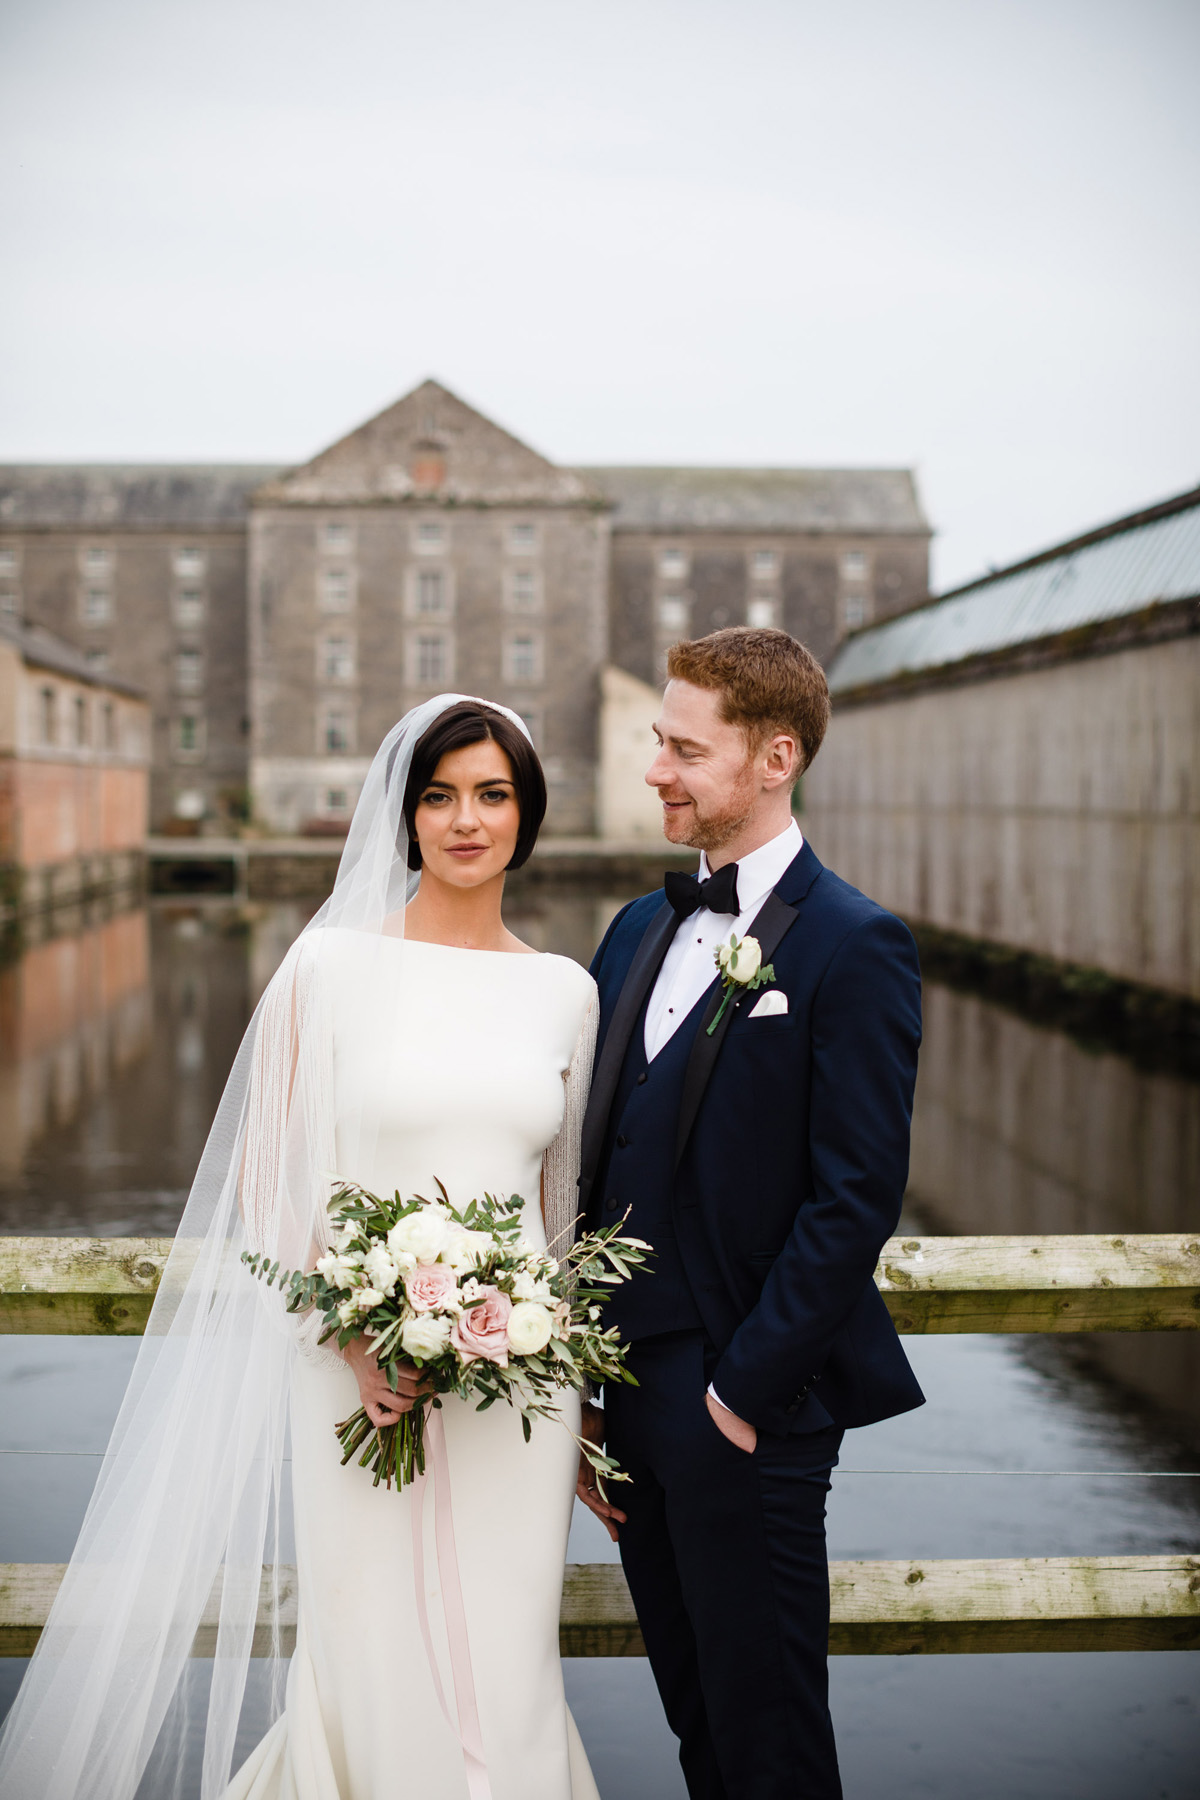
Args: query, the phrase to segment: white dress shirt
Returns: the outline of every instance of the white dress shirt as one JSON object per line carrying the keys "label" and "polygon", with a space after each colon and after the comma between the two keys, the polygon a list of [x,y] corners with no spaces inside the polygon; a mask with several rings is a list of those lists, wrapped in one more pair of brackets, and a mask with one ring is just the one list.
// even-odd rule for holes
{"label": "white dress shirt", "polygon": [[[716,978],[715,950],[734,933],[740,938],[748,931],[765,900],[802,848],[804,838],[793,819],[781,834],[739,860],[737,867],[738,915],[718,914],[702,907],[681,922],[664,959],[647,1006],[644,1036],[647,1059],[653,1060]],[[698,877],[703,881],[712,872],[702,852]]]}

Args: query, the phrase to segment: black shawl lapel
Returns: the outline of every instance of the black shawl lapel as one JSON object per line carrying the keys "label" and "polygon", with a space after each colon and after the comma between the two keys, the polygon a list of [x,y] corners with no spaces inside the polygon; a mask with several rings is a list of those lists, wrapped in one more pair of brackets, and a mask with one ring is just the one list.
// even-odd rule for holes
{"label": "black shawl lapel", "polygon": [[[679,1111],[675,1153],[675,1167],[679,1164],[698,1113],[724,1037],[736,1013],[748,996],[745,988],[733,997],[715,1031],[709,1036],[708,1027],[718,1010],[724,991],[722,984],[717,984],[702,1017],[694,1039],[685,1075]],[[760,942],[762,965],[768,964],[777,946],[798,916],[797,908],[784,902],[777,890],[772,890],[745,936],[754,936]],[[815,877],[814,873],[805,884],[805,893]]]}
{"label": "black shawl lapel", "polygon": [[586,1207],[589,1191],[602,1150],[610,1112],[628,1045],[644,1001],[655,980],[678,927],[679,918],[665,901],[646,929],[620,991],[595,1070],[582,1130],[580,1187],[582,1204]]}

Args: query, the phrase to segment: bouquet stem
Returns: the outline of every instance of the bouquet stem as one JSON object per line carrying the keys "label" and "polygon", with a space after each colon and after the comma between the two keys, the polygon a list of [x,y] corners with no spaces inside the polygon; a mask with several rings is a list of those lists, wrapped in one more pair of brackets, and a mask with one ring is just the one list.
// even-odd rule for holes
{"label": "bouquet stem", "polygon": [[427,1408],[421,1405],[402,1415],[397,1424],[380,1428],[375,1427],[362,1407],[334,1429],[343,1450],[342,1467],[361,1449],[358,1466],[372,1468],[376,1487],[382,1481],[390,1489],[393,1483],[401,1490],[425,1472],[425,1449],[424,1440]]}

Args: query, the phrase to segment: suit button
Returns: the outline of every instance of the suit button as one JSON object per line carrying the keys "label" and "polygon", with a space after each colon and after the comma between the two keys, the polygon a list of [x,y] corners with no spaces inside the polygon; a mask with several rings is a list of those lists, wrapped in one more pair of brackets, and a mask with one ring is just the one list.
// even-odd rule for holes
{"label": "suit button", "polygon": [[615,1196],[609,1198],[606,1203],[606,1208],[611,1212],[616,1211],[619,1205],[619,1199]]}
{"label": "suit button", "polygon": [[647,1081],[648,1075],[646,1071],[639,1073],[636,1079],[636,1085],[642,1085]]}
{"label": "suit button", "polygon": [[628,1141],[624,1135],[619,1135],[616,1140],[616,1147],[619,1149],[623,1149],[627,1147]]}

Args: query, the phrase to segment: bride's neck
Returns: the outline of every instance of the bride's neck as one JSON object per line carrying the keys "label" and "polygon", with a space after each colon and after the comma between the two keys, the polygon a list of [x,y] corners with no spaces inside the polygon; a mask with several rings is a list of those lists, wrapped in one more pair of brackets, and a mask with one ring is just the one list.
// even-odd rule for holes
{"label": "bride's neck", "polygon": [[503,923],[501,909],[504,886],[504,874],[475,888],[458,888],[440,880],[424,871],[416,894],[404,912],[403,933],[409,940],[477,950],[505,950],[514,946],[515,940]]}

